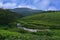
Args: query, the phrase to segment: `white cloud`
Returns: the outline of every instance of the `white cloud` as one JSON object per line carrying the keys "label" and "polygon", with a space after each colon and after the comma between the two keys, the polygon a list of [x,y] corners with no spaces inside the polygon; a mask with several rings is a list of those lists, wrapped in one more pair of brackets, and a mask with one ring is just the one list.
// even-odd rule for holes
{"label": "white cloud", "polygon": [[3,8],[6,9],[12,8],[11,9],[16,7],[16,3],[5,3],[4,5],[3,3]]}
{"label": "white cloud", "polygon": [[28,5],[19,5],[18,8],[26,8],[37,9],[36,7]]}
{"label": "white cloud", "polygon": [[[25,7],[33,9],[40,9],[44,10],[45,9],[49,6],[50,2],[50,0],[30,0],[32,1],[31,4],[31,5],[28,3],[28,5],[26,5],[27,3],[28,2],[30,1],[26,0],[28,1],[25,0],[23,0],[25,2],[23,3],[22,4],[22,0],[15,0],[11,0],[11,4],[10,2],[4,4],[0,3],[1,4],[0,7],[7,8],[7,9],[10,8],[21,7]],[[19,4],[16,3],[20,1],[21,2],[19,6],[15,6]]]}
{"label": "white cloud", "polygon": [[56,5],[60,4],[60,0],[51,0],[52,3]]}
{"label": "white cloud", "polygon": [[0,8],[2,8],[3,4],[4,3],[0,2]]}
{"label": "white cloud", "polygon": [[[26,2],[22,4],[20,4],[20,7],[28,7],[28,8],[32,8],[32,9],[40,9],[40,10],[45,10],[49,6],[50,3],[50,0],[34,0],[32,1],[33,4],[30,5],[29,4],[27,5],[25,4]],[[25,5],[24,4],[25,4]]]}
{"label": "white cloud", "polygon": [[34,3],[36,3],[40,1],[41,0],[33,0]]}
{"label": "white cloud", "polygon": [[57,8],[53,6],[51,7],[49,7],[48,10],[57,10]]}
{"label": "white cloud", "polygon": [[[54,6],[51,6],[51,7],[49,6],[50,5],[50,3],[53,3],[54,5],[59,5],[60,1],[59,0],[55,0],[55,1],[54,0],[10,0],[10,2],[3,4],[3,2],[4,0],[0,0],[0,9],[2,7],[6,9],[6,8],[9,9],[9,8],[16,8],[16,7],[22,8],[23,7],[31,8],[31,9],[40,9],[40,10],[47,10],[47,8],[48,8],[48,10],[57,10],[57,8],[55,8]],[[17,4],[18,6],[16,6]],[[6,0],[7,1],[7,0]],[[54,1],[54,2],[53,2]],[[19,4],[18,3],[19,3]],[[48,7],[49,7],[49,8]]]}
{"label": "white cloud", "polygon": [[1,0],[0,0],[0,7],[1,9],[3,5],[3,1]]}
{"label": "white cloud", "polygon": [[36,4],[38,8],[42,9],[42,10],[47,8],[49,5],[50,4],[50,0],[42,0],[42,1]]}
{"label": "white cloud", "polygon": [[0,0],[0,8],[8,9],[11,8],[15,8],[16,7],[16,3],[10,3],[10,2],[3,4],[3,0]]}
{"label": "white cloud", "polygon": [[1,3],[3,0],[0,0]]}
{"label": "white cloud", "polygon": [[9,0],[14,3],[18,2],[18,0]]}

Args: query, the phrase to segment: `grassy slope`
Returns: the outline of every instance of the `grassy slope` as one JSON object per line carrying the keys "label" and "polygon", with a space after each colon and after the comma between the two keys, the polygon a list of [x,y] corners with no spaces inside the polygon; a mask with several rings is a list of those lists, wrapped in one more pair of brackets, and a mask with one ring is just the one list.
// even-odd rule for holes
{"label": "grassy slope", "polygon": [[[51,30],[50,32],[46,32],[46,35],[41,35],[42,36],[38,35],[33,35],[36,33],[32,34],[28,33],[24,33],[14,32],[6,30],[0,30],[0,40],[60,40],[60,33],[59,35],[60,31],[60,30]],[[45,33],[39,32],[39,35],[40,33],[44,34]]]}
{"label": "grassy slope", "polygon": [[[44,32],[32,33],[19,28],[20,29],[16,28],[8,28],[4,26],[0,26],[0,40],[45,40],[47,37],[46,32]],[[48,40],[50,38],[49,36]],[[43,35],[43,36],[42,37],[42,35]]]}
{"label": "grassy slope", "polygon": [[37,38],[39,40],[40,39],[39,36],[30,34],[23,34],[16,32],[11,32],[7,30],[0,30],[0,40],[33,40],[31,39],[35,40]]}
{"label": "grassy slope", "polygon": [[[31,33],[21,29],[13,28],[9,29],[11,28],[5,28],[7,27],[0,26],[0,40],[60,40],[60,30],[52,30],[48,31],[44,32],[46,31],[42,31],[35,33]],[[60,15],[60,12],[55,12],[57,13],[52,12],[50,13],[37,14],[30,16],[29,16],[22,18],[20,22],[24,24],[23,25],[24,27],[33,28],[37,28],[35,29],[39,28],[46,27],[44,28],[51,26],[49,27],[54,26],[55,27],[56,25],[56,27],[60,26],[59,23],[60,25],[60,17],[59,19]]]}
{"label": "grassy slope", "polygon": [[23,26],[30,28],[49,28],[50,27],[55,28],[53,27],[58,28],[60,27],[60,12],[47,12],[45,13],[37,14],[25,17],[22,18],[20,22],[24,25]]}

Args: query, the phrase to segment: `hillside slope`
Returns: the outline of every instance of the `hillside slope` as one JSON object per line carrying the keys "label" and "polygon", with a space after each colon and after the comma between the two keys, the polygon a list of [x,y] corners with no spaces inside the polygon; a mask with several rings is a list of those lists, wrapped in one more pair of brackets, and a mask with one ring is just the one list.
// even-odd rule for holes
{"label": "hillside slope", "polygon": [[44,12],[46,13],[37,14],[29,16],[23,17],[20,22],[24,25],[23,26],[30,28],[60,28],[60,12]]}
{"label": "hillside slope", "polygon": [[[37,14],[35,14],[30,16],[27,16],[20,19],[19,15],[15,13],[8,10],[0,9],[0,40],[59,40],[60,39],[60,30],[50,30],[50,29],[45,29],[49,31],[46,31],[43,29],[43,31],[42,30],[40,30],[41,28],[50,28],[50,27],[53,27],[53,28],[58,27],[59,28],[60,27],[60,12],[42,12],[42,13],[41,12]],[[40,31],[37,31],[37,32],[30,32],[30,31],[26,30],[23,29],[23,28],[18,28],[16,27],[17,22],[19,22],[20,21],[21,22],[23,27],[28,27],[28,28],[35,28],[35,29],[39,28]],[[10,27],[9,25],[11,25]],[[41,13],[41,14],[40,13]],[[20,19],[20,20],[19,20]],[[32,31],[32,30],[31,31]]]}
{"label": "hillside slope", "polygon": [[35,10],[28,8],[16,8],[14,9],[10,9],[10,11],[15,12],[24,16],[30,15],[33,14],[40,12],[42,12],[42,10]]}

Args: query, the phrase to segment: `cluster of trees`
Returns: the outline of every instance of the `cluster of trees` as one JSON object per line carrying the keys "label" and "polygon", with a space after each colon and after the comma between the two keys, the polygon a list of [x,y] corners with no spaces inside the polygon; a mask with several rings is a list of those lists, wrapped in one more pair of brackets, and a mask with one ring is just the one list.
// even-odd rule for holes
{"label": "cluster of trees", "polygon": [[15,13],[5,9],[0,9],[0,25],[9,25],[9,24],[17,21],[20,16],[18,15],[20,14]]}

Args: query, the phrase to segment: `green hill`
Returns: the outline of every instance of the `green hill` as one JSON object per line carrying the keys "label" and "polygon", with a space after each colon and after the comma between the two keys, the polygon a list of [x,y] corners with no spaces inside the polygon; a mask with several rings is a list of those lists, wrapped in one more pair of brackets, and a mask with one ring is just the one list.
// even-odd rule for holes
{"label": "green hill", "polygon": [[[40,13],[29,16],[28,16],[21,18],[21,16],[20,16],[16,13],[12,12],[8,10],[2,9],[0,9],[0,40],[60,40],[60,30],[50,29],[47,30],[49,31],[45,31],[45,29],[44,30],[40,30],[41,28],[59,28],[60,26],[60,17],[59,19],[60,15],[60,12],[50,12],[52,11],[44,12],[40,12]],[[17,22],[21,22],[23,27],[33,28],[38,29],[41,31],[34,32],[31,32],[27,30],[25,30],[22,28],[17,28],[16,26]]]}
{"label": "green hill", "polygon": [[[41,38],[43,38],[42,37],[40,38],[40,36],[37,36],[37,35],[32,35],[32,34],[22,34],[22,33],[18,33],[18,32],[12,32],[7,30],[0,30],[0,40],[40,40],[40,39],[42,40]],[[43,37],[44,38],[44,37]],[[37,39],[36,39],[37,38]]]}
{"label": "green hill", "polygon": [[21,21],[20,22],[22,23],[24,27],[33,28],[39,28],[37,29],[46,28],[60,28],[60,12],[58,11],[54,12],[53,11],[49,12],[42,12],[42,13],[29,16],[24,17],[20,19]]}
{"label": "green hill", "polygon": [[19,14],[21,14],[21,16],[26,16],[38,13],[38,12],[42,12],[42,10],[35,10],[28,8],[17,8],[13,9],[9,9],[10,11],[15,12]]}

